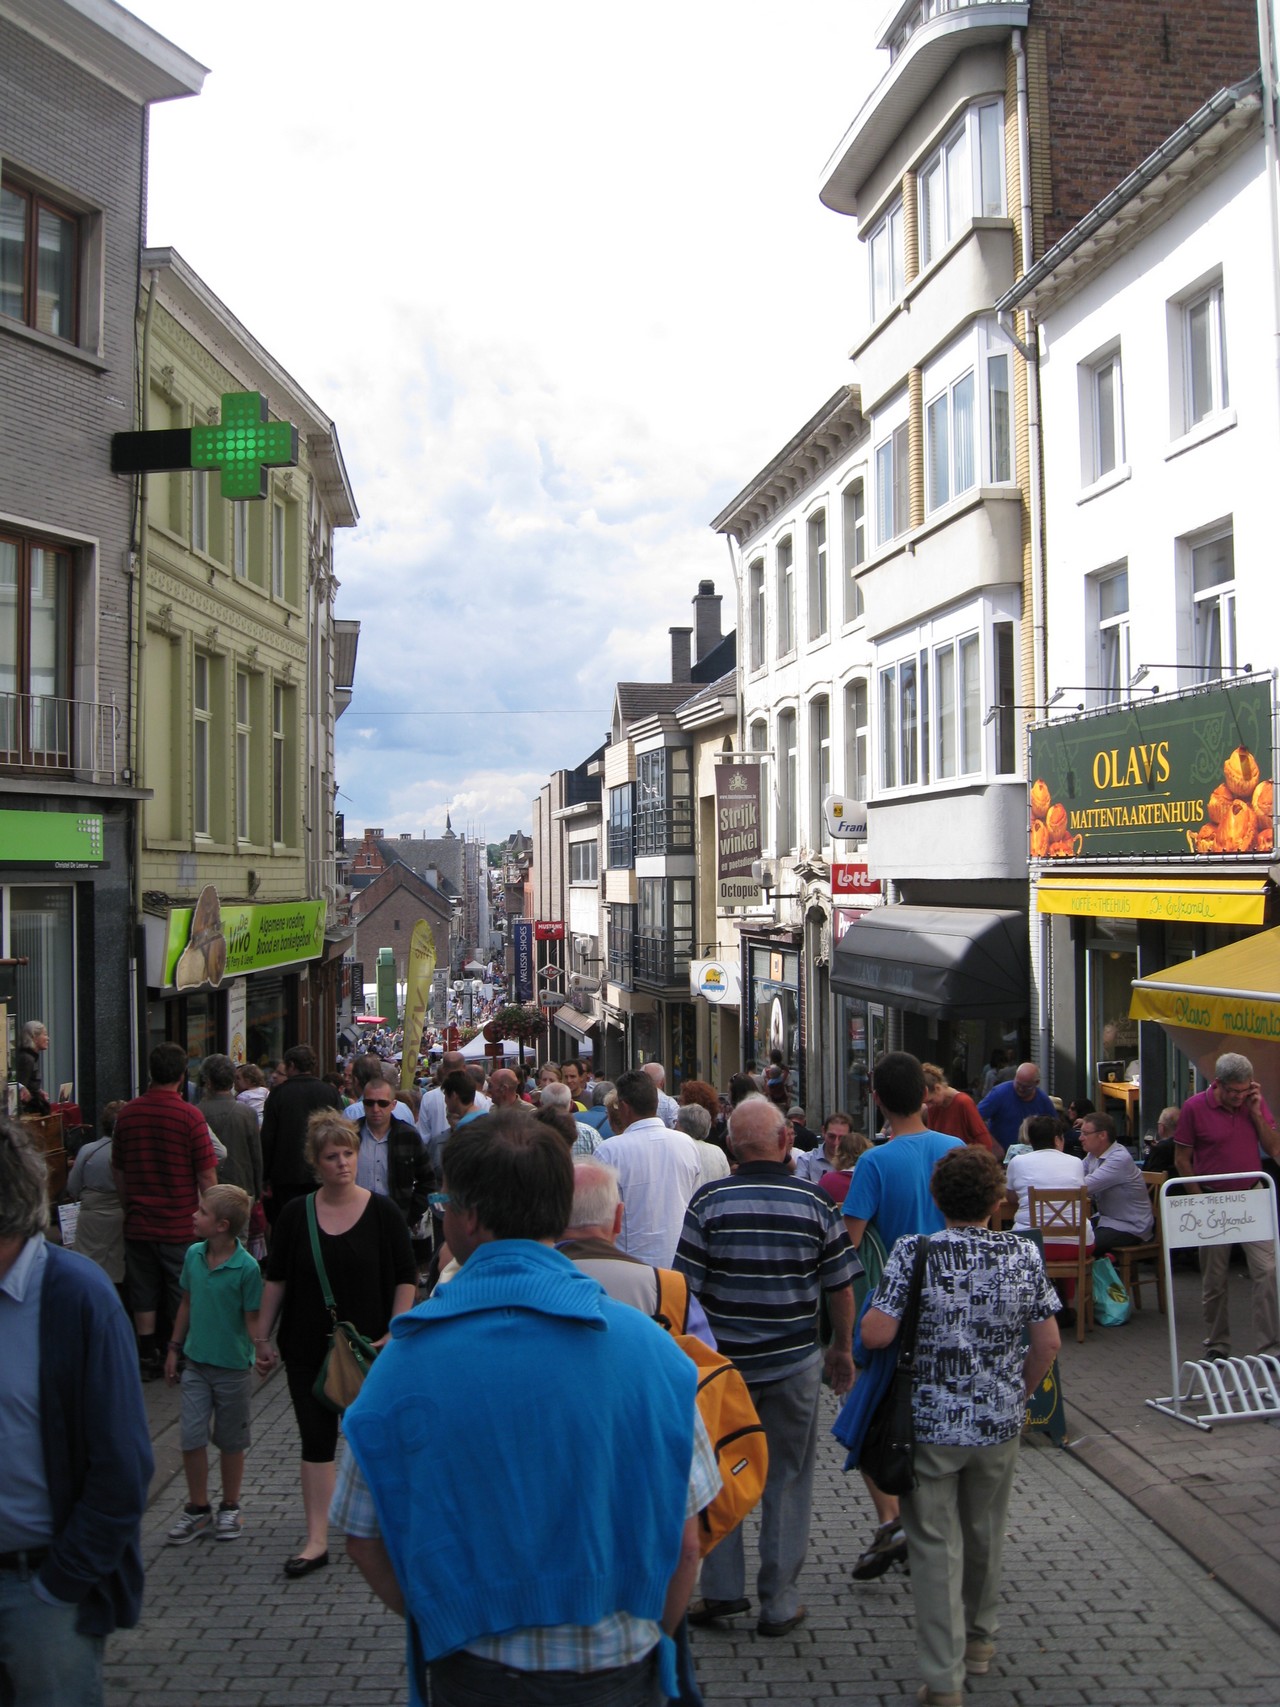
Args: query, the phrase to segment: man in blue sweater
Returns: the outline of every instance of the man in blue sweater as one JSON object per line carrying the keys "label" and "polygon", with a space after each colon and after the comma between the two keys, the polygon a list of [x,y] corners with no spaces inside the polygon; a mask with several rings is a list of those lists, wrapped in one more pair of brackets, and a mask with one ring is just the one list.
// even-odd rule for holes
{"label": "man in blue sweater", "polygon": [[978,1112],[990,1131],[996,1143],[998,1155],[1003,1156],[1004,1150],[1017,1141],[1022,1122],[1033,1116],[1055,1116],[1057,1111],[1051,1099],[1042,1091],[1040,1070],[1033,1062],[1025,1062],[1019,1065],[1012,1080],[997,1084],[978,1105]]}
{"label": "man in blue sweater", "polygon": [[98,1265],[45,1241],[48,1218],[46,1164],[23,1128],[0,1115],[0,1409],[0,1700],[28,1707],[102,1707],[102,1658],[107,1633],[139,1621],[143,1576],[138,1534],[153,1465],[133,1334],[111,1283]]}
{"label": "man in blue sweater", "polygon": [[568,1148],[553,1129],[510,1109],[460,1125],[444,1145],[445,1239],[463,1265],[456,1278],[392,1324],[391,1337],[343,1422],[347,1448],[340,1465],[330,1520],[347,1535],[347,1551],[383,1602],[406,1617],[411,1701],[421,1707],[429,1677],[432,1707],[556,1703],[558,1707],[655,1707],[676,1690],[672,1635],[684,1614],[699,1558],[697,1515],[720,1487],[719,1471],[695,1405],[695,1365],[667,1334],[640,1311],[615,1301],[553,1246],[569,1223],[575,1181]]}

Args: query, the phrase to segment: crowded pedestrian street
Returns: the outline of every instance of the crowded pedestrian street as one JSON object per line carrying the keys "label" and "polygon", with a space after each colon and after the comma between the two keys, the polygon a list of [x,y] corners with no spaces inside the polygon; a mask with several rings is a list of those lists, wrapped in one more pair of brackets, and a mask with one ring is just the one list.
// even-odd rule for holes
{"label": "crowded pedestrian street", "polygon": [[[1010,1515],[999,1651],[988,1676],[971,1679],[968,1700],[994,1707],[1274,1707],[1280,1699],[1280,1426],[1252,1422],[1203,1435],[1150,1411],[1142,1401],[1168,1390],[1165,1318],[1148,1308],[1120,1329],[1064,1344],[1060,1364],[1069,1435],[1065,1451],[1038,1437],[1023,1446]],[[257,1392],[244,1498],[245,1528],[237,1546],[166,1547],[164,1534],[181,1503],[175,1396],[157,1383],[146,1390],[159,1467],[143,1532],[148,1584],[144,1622],[112,1639],[106,1671],[109,1707],[314,1707],[352,1703],[397,1707],[406,1701],[403,1626],[379,1606],[346,1560],[302,1583],[288,1583],[278,1568],[297,1540],[296,1437],[283,1381],[273,1377]],[[909,1579],[896,1568],[874,1582],[854,1583],[849,1574],[871,1514],[858,1477],[842,1473],[843,1451],[826,1433],[836,1406],[824,1397],[812,1534],[800,1588],[810,1613],[805,1625],[781,1643],[761,1640],[749,1617],[693,1635],[697,1676],[708,1707],[756,1707],[836,1701],[851,1707],[896,1707],[915,1698],[916,1675]],[[1179,1308],[1195,1323],[1196,1277],[1177,1275]]]}

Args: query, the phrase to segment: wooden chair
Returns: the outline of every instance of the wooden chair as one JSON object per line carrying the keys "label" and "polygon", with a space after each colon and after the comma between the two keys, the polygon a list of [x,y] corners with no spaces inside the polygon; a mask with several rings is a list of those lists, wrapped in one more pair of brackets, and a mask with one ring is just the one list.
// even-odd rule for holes
{"label": "wooden chair", "polygon": [[[1163,1236],[1159,1207],[1159,1189],[1170,1176],[1164,1171],[1143,1171],[1142,1177],[1146,1185],[1155,1220],[1152,1239],[1141,1244],[1116,1248],[1110,1254],[1137,1310],[1142,1308],[1141,1289],[1144,1279],[1148,1284],[1154,1277],[1160,1314],[1168,1314]],[[1142,1274],[1139,1265],[1145,1262],[1153,1263],[1154,1273]]]}
{"label": "wooden chair", "polygon": [[1049,1278],[1073,1279],[1076,1284],[1075,1306],[1078,1342],[1083,1343],[1086,1329],[1094,1326],[1093,1287],[1093,1254],[1088,1242],[1090,1200],[1086,1189],[1056,1190],[1028,1187],[1028,1209],[1030,1225],[1040,1231],[1045,1244],[1076,1245],[1076,1255],[1070,1261],[1045,1259],[1045,1268]]}

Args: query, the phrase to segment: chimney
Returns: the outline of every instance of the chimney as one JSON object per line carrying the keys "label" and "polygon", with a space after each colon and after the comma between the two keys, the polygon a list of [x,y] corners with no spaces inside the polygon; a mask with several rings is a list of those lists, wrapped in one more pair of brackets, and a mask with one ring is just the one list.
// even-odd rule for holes
{"label": "chimney", "polygon": [[672,626],[669,631],[671,638],[671,652],[672,660],[671,679],[673,683],[691,682],[691,642],[692,628],[687,626]]}
{"label": "chimney", "polygon": [[698,585],[698,591],[692,602],[695,608],[695,661],[700,663],[718,643],[722,637],[721,618],[721,596],[715,593],[714,582],[710,580],[701,580]]}

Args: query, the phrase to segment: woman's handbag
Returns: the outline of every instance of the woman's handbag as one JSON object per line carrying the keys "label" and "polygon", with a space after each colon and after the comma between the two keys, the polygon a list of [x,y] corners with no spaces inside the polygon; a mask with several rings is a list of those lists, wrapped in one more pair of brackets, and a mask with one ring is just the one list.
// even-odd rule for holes
{"label": "woman's handbag", "polygon": [[377,1348],[350,1323],[340,1321],[321,1253],[315,1207],[315,1193],[307,1198],[307,1216],[314,1264],[332,1324],[326,1355],[312,1390],[314,1398],[323,1405],[340,1414],[354,1401],[377,1354]]}
{"label": "woman's handbag", "polygon": [[1131,1301],[1117,1270],[1109,1257],[1103,1256],[1094,1259],[1092,1280],[1095,1324],[1100,1327],[1110,1327],[1124,1324],[1128,1320],[1132,1310]]}
{"label": "woman's handbag", "polygon": [[915,1489],[914,1455],[915,1437],[912,1400],[917,1326],[930,1241],[927,1235],[918,1238],[910,1283],[898,1337],[897,1361],[889,1385],[867,1428],[858,1464],[883,1493],[900,1496]]}

